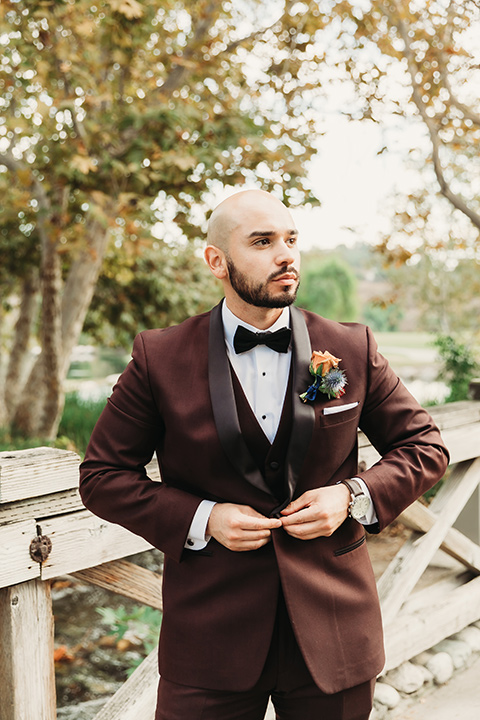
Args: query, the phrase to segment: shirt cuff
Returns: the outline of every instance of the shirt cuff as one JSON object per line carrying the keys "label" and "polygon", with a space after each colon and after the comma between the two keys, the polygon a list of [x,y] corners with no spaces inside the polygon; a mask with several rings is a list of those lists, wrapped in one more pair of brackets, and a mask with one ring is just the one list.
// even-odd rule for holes
{"label": "shirt cuff", "polygon": [[368,512],[362,517],[357,520],[363,525],[370,525],[378,522],[375,509],[370,493],[366,484],[363,479],[356,477],[351,478],[356,480],[360,485],[365,495],[369,498],[371,503]]}
{"label": "shirt cuff", "polygon": [[209,518],[213,507],[217,503],[207,500],[202,500],[197,509],[192,521],[186,541],[184,545],[184,549],[195,550],[193,551],[200,550],[206,547],[211,536],[205,534]]}

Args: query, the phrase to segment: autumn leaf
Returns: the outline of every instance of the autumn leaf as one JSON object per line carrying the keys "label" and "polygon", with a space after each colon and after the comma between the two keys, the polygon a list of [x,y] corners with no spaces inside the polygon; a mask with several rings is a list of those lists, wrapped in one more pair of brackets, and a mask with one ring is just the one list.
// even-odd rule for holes
{"label": "autumn leaf", "polygon": [[78,155],[74,155],[70,162],[72,167],[80,172],[85,175],[91,172],[97,172],[98,169],[94,162],[90,157],[86,156]]}
{"label": "autumn leaf", "polygon": [[123,14],[126,18],[131,19],[139,18],[143,16],[143,9],[141,5],[135,0],[110,0],[110,4],[113,10],[121,14]]}

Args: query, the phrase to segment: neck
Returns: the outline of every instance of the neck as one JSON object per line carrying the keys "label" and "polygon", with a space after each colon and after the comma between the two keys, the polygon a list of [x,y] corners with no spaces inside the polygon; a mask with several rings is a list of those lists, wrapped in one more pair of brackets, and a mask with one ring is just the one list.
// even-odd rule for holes
{"label": "neck", "polygon": [[246,303],[239,298],[234,298],[226,297],[227,306],[234,315],[241,320],[261,330],[266,330],[274,324],[283,312],[283,308],[269,308],[259,307]]}

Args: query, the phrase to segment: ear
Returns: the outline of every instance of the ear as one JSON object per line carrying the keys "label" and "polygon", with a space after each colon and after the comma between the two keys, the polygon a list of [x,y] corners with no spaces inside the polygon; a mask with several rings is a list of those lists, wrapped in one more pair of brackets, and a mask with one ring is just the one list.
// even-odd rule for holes
{"label": "ear", "polygon": [[204,254],[205,260],[210,270],[216,278],[221,280],[228,277],[228,271],[225,256],[222,250],[213,245],[208,245],[205,249]]}

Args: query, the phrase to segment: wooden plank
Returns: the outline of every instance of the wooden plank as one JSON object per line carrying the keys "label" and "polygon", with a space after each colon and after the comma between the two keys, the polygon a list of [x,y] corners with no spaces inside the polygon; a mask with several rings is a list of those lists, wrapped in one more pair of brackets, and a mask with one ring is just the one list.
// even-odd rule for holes
{"label": "wooden plank", "polygon": [[72,489],[50,494],[35,498],[29,498],[0,505],[0,526],[10,523],[32,518],[39,522],[44,518],[84,509],[84,506],[82,502],[77,488]]}
{"label": "wooden plank", "polygon": [[405,615],[410,615],[416,612],[425,610],[431,605],[436,603],[440,598],[445,596],[450,592],[462,586],[472,580],[471,574],[464,570],[457,572],[452,568],[445,568],[440,578],[430,585],[412,593],[405,602],[400,612],[395,621]]}
{"label": "wooden plank", "polygon": [[[450,462],[453,464],[478,457],[480,442],[480,422],[478,422],[452,427],[448,427],[442,431],[442,436],[451,456]],[[368,469],[380,459],[380,456],[370,443],[364,434],[359,431],[359,460],[365,462]]]}
{"label": "wooden plank", "polygon": [[450,463],[453,464],[477,457],[479,452],[480,444],[480,423],[473,424],[456,427],[447,428],[442,431],[442,437],[450,453]]}
{"label": "wooden plank", "polygon": [[48,536],[52,543],[52,550],[46,561],[42,565],[41,575],[43,579],[53,578],[59,575],[68,574],[153,548],[142,538],[117,525],[110,523],[95,516],[87,510],[61,516],[53,517],[41,522],[41,534]]}
{"label": "wooden plank", "polygon": [[451,427],[470,424],[480,421],[480,401],[466,400],[468,401],[460,401],[427,408],[435,422],[441,430]]}
{"label": "wooden plank", "polygon": [[0,663],[1,671],[0,694],[0,720],[54,720],[56,716],[55,682],[53,653],[54,649],[54,627],[49,583],[36,580],[0,590]]}
{"label": "wooden plank", "polygon": [[95,717],[94,720],[154,720],[159,676],[158,671],[158,648],[155,648],[147,657],[131,676],[105,705]]}
{"label": "wooden plank", "polygon": [[[480,546],[473,542],[459,531],[452,527],[447,533],[443,542],[440,546],[442,550],[474,572],[480,574]],[[411,529],[421,532],[428,532],[433,526],[438,518],[430,509],[418,501],[416,501],[399,516],[399,521]]]}
{"label": "wooden plank", "polygon": [[435,499],[437,506],[443,506],[436,523],[426,534],[420,537],[416,534],[407,540],[394,559],[387,568],[377,583],[384,621],[387,625],[394,618],[443,541],[449,529],[453,523],[480,481],[480,458],[456,465],[447,481],[443,485]]}
{"label": "wooden plank", "polygon": [[0,527],[0,587],[5,587],[36,578],[40,578],[40,565],[31,558],[29,551],[30,543],[37,536],[36,524],[34,520],[25,520],[20,522]]}
{"label": "wooden plank", "polygon": [[459,631],[468,625],[480,619],[480,576],[435,601],[430,600],[427,606],[421,611],[409,614],[403,614],[387,627],[385,635],[386,661],[384,672],[394,668],[422,652],[431,648],[442,640]]}
{"label": "wooden plank", "polygon": [[162,576],[156,573],[125,560],[117,560],[74,573],[75,577],[103,588],[133,599],[138,602],[162,610]]}
{"label": "wooden plank", "polygon": [[78,478],[79,456],[73,452],[46,447],[0,453],[0,503],[10,502],[43,495],[76,487],[78,487]]}

